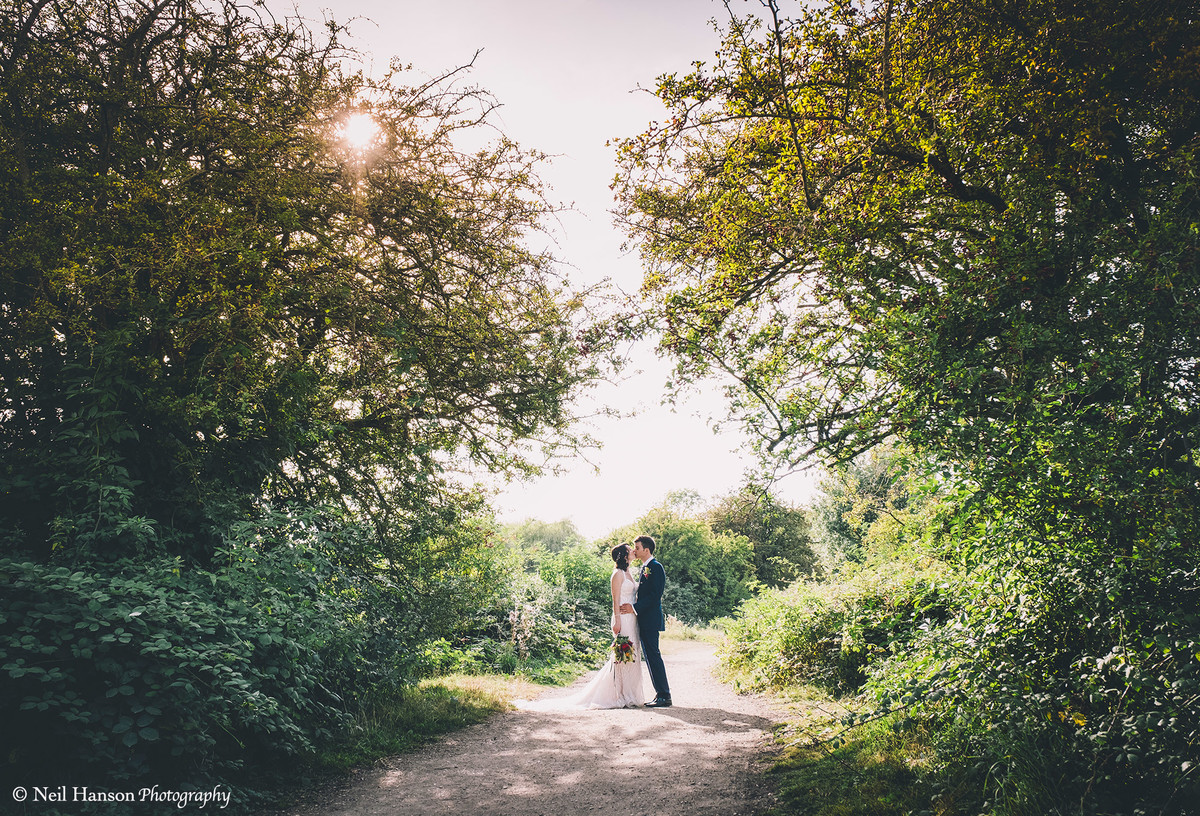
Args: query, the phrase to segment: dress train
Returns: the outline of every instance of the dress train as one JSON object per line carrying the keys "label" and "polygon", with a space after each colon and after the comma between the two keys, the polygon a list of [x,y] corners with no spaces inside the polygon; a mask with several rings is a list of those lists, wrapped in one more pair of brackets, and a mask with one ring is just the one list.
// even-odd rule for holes
{"label": "dress train", "polygon": [[[639,706],[643,703],[643,664],[636,615],[624,613],[621,617],[621,634],[629,638],[633,646],[634,661],[626,663],[617,663],[611,652],[607,662],[591,679],[584,688],[567,697],[532,701],[517,700],[513,702],[520,710],[541,711],[574,711],[594,709],[609,709]],[[621,588],[621,603],[632,603],[636,595],[637,585],[627,574]]]}

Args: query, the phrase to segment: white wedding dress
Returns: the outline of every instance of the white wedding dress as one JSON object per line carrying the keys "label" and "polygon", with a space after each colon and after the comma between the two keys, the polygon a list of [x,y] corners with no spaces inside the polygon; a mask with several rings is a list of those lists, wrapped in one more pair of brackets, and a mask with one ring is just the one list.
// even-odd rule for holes
{"label": "white wedding dress", "polygon": [[[639,706],[644,702],[643,691],[643,675],[640,639],[637,628],[636,614],[622,614],[620,635],[628,636],[633,645],[634,661],[627,663],[616,663],[611,653],[607,662],[592,678],[583,689],[565,698],[530,701],[517,700],[513,702],[519,709],[537,711],[561,711],[622,708],[632,706]],[[620,604],[633,603],[636,597],[637,584],[628,573],[614,570],[614,574],[622,575],[623,580],[620,590]]]}

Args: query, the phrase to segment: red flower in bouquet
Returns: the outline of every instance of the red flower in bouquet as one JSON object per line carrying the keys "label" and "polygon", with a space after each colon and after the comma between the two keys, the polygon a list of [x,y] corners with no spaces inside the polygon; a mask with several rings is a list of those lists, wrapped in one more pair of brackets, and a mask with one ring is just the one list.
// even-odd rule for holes
{"label": "red flower in bouquet", "polygon": [[615,638],[611,648],[615,663],[632,663],[635,659],[633,644],[627,636],[619,635]]}

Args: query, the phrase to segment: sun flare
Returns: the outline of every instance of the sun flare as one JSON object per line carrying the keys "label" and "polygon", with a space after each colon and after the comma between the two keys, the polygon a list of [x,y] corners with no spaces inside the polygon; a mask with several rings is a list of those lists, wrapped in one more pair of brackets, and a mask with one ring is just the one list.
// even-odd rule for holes
{"label": "sun flare", "polygon": [[351,147],[359,150],[363,150],[372,145],[380,135],[380,127],[373,117],[366,113],[353,113],[346,118],[337,132],[340,139]]}

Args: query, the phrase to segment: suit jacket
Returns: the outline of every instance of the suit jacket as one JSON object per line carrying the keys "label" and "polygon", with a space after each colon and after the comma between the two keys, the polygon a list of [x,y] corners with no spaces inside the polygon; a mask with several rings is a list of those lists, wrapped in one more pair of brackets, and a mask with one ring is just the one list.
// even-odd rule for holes
{"label": "suit jacket", "polygon": [[633,605],[638,617],[639,626],[644,629],[655,627],[660,631],[665,631],[665,619],[662,609],[661,601],[665,585],[665,572],[662,565],[654,558],[643,565],[636,600]]}

